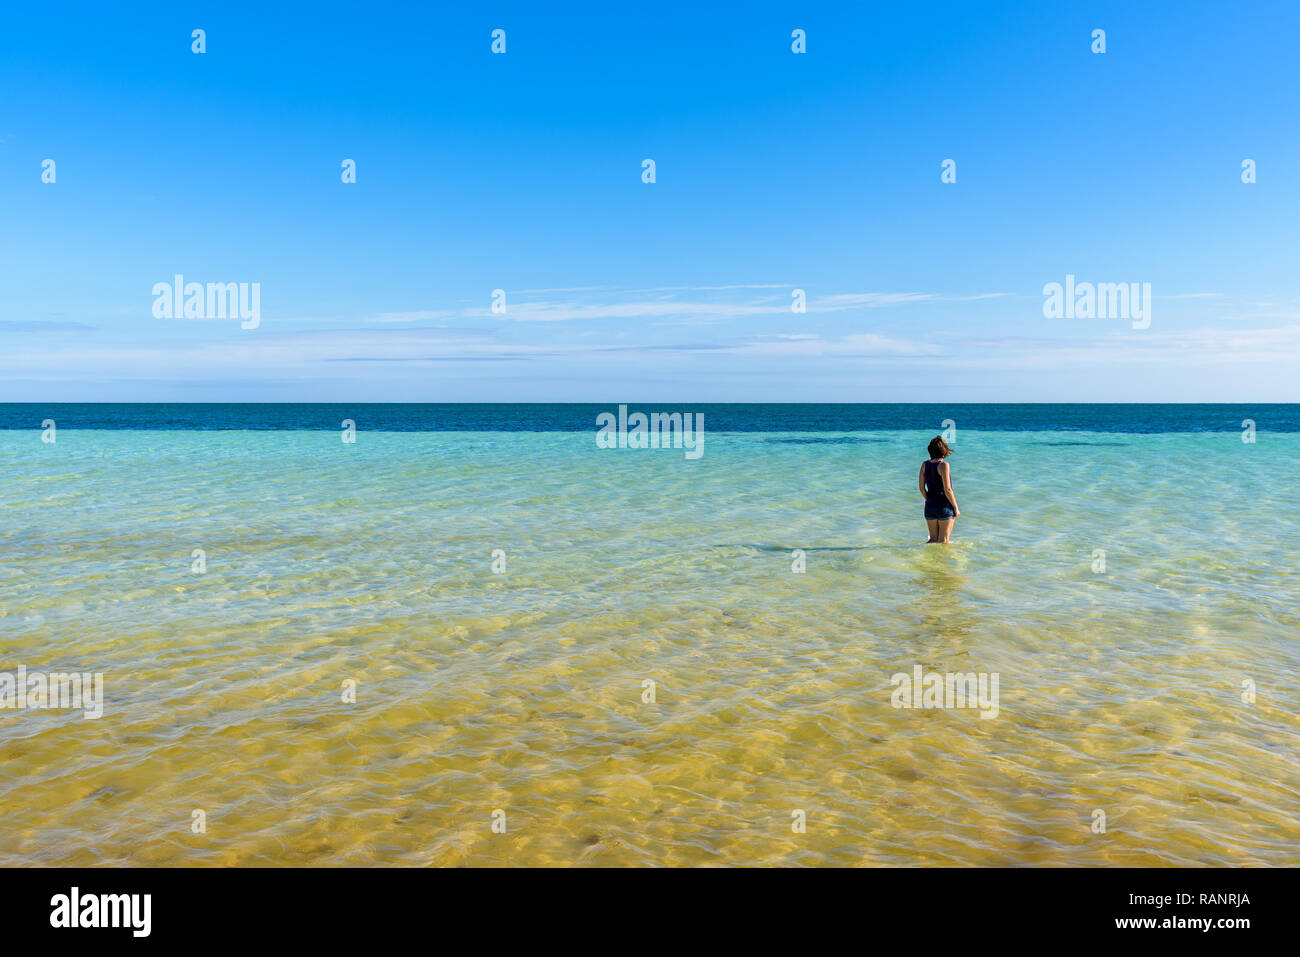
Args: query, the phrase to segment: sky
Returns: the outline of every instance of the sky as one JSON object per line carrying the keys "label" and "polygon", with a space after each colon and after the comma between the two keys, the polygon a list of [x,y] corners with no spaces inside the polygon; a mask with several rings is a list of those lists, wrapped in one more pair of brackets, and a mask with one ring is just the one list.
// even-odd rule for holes
{"label": "sky", "polygon": [[[10,4],[0,36],[0,401],[1300,402],[1300,76],[1295,53],[1300,3],[764,3],[554,4],[309,4]],[[1123,318],[1045,317],[1045,285],[1075,282],[1150,284],[1149,326]],[[258,283],[259,321],[155,316],[157,283]],[[493,53],[493,30],[505,30],[505,53]],[[804,30],[806,52],[794,53],[792,31]],[[355,161],[355,182],[343,182],[343,161]]]}

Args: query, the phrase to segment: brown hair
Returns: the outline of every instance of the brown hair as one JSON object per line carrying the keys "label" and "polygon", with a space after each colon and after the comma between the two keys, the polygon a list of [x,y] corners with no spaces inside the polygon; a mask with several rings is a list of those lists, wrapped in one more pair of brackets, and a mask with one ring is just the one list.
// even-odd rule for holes
{"label": "brown hair", "polygon": [[947,457],[951,454],[951,450],[945,441],[941,436],[937,436],[929,442],[928,447],[929,456],[933,459],[942,459]]}

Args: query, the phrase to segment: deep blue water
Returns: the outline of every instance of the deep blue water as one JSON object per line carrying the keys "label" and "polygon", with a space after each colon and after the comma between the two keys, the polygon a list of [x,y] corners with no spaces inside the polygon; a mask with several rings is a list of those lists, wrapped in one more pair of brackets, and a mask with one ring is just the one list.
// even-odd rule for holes
{"label": "deep blue water", "polygon": [[[629,412],[701,412],[707,432],[825,432],[941,430],[944,419],[953,419],[959,429],[1002,431],[1077,431],[1131,433],[1241,431],[1243,419],[1252,419],[1259,431],[1300,432],[1300,404],[720,404],[628,403]],[[358,429],[378,431],[590,431],[599,412],[617,412],[618,404],[259,403],[0,403],[0,430],[39,430],[44,419],[54,419],[59,429],[150,430],[337,430],[345,417],[355,420]]]}

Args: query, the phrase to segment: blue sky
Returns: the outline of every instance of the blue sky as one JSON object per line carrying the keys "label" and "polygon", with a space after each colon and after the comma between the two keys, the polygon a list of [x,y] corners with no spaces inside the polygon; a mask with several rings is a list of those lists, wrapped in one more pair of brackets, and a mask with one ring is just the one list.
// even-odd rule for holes
{"label": "blue sky", "polygon": [[[0,401],[1300,401],[1300,139],[1299,6],[1281,3],[773,4],[648,4],[619,13],[595,4],[542,15],[533,4],[336,5],[206,4],[11,6],[0,54]],[[1044,319],[1042,286],[1070,274],[1082,281],[1151,283],[1151,326],[1138,331],[1123,319]],[[152,287],[180,272],[191,282],[260,282],[261,323],[154,318]],[[191,53],[192,29],[205,29],[207,53]],[[506,30],[506,54],[490,53],[494,28]],[[341,183],[342,160],[356,160],[357,183]],[[957,183],[940,182],[943,160],[956,160]],[[806,30],[807,53],[791,52],[793,29]],[[791,312],[792,289],[805,290],[807,313]],[[1257,162],[1257,183],[1240,181],[1245,158]],[[504,316],[489,309],[496,288],[507,292]],[[657,182],[642,183],[643,159],[655,160]],[[1096,28],[1106,30],[1106,53],[1090,50]],[[56,182],[41,182],[44,159],[55,160]]]}

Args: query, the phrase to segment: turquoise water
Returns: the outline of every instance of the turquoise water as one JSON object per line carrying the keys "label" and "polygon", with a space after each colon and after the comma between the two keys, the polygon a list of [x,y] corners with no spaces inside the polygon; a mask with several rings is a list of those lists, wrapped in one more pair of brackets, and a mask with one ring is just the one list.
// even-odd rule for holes
{"label": "turquoise water", "polygon": [[[1296,435],[1262,431],[1253,445],[1234,432],[1123,433],[1110,423],[1102,431],[959,431],[951,467],[962,512],[950,547],[926,546],[916,474],[932,429],[707,433],[704,457],[689,462],[679,450],[597,450],[592,431],[361,432],[350,446],[334,431],[59,430],[56,444],[42,444],[39,431],[0,431],[0,667],[105,672],[104,717],[57,711],[1,711],[0,864],[1300,864],[1298,520],[1283,455]],[[890,677],[914,668],[1000,675],[1000,713],[892,708]],[[355,704],[340,700],[347,679],[357,681]],[[193,549],[205,550],[206,571],[192,572]],[[206,832],[193,833],[193,811],[205,812]]]}

